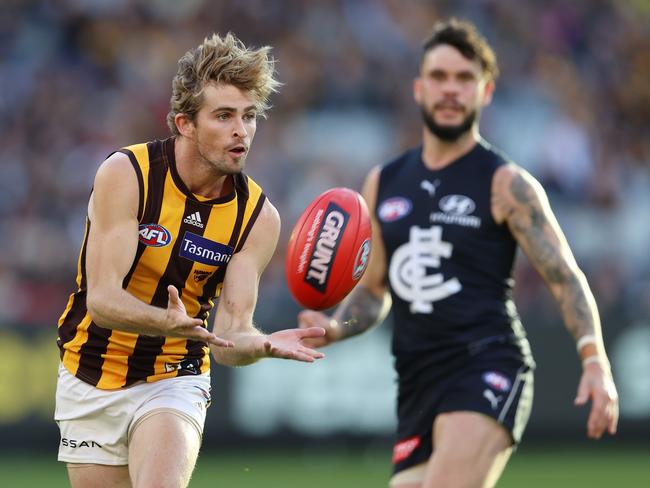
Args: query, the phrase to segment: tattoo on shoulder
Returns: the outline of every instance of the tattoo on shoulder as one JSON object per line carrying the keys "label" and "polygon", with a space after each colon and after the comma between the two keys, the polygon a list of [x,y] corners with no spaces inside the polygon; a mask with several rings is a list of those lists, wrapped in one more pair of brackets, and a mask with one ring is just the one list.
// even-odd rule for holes
{"label": "tattoo on shoulder", "polygon": [[511,183],[510,189],[517,202],[527,207],[531,226],[538,227],[543,225],[545,219],[541,208],[539,208],[538,202],[538,198],[532,186],[520,173],[516,174]]}
{"label": "tattoo on shoulder", "polygon": [[348,337],[360,334],[380,322],[385,317],[384,308],[384,299],[377,297],[364,287],[356,287],[352,292],[340,306],[337,311],[334,317],[341,325],[341,332],[342,338]]}
{"label": "tattoo on shoulder", "polygon": [[561,254],[560,245],[549,223],[534,187],[519,174],[512,180],[511,189],[514,198],[526,210],[518,213],[519,217],[511,220],[512,231],[517,234],[519,243],[526,252],[533,263],[548,282],[553,283],[565,282],[569,279],[571,274]]}

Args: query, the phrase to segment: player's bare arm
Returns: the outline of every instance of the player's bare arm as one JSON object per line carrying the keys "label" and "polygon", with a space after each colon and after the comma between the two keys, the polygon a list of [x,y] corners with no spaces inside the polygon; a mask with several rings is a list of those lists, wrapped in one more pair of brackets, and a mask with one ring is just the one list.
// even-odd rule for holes
{"label": "player's bare arm", "polygon": [[617,396],[603,342],[598,310],[584,275],[577,264],[553,213],[543,188],[529,173],[514,165],[500,167],[495,174],[492,192],[492,209],[497,222],[506,222],[517,242],[546,283],[559,306],[567,329],[578,343],[584,370],[575,404],[585,404],[590,397],[593,403],[588,425],[589,437],[599,438],[607,428],[611,434],[615,433],[618,414]]}
{"label": "player's bare arm", "polygon": [[[567,328],[576,341],[586,335],[601,335],[597,308],[584,276],[577,264],[553,214],[544,191],[539,183],[523,170],[514,166],[509,166],[501,169],[495,176],[495,190],[493,194],[493,206],[496,210],[495,214],[505,220],[518,243],[549,287],[561,310]],[[604,353],[604,349],[599,347],[599,353]]]}
{"label": "player's bare arm", "polygon": [[376,197],[380,170],[378,167],[372,170],[367,177],[362,190],[362,194],[368,206],[372,225],[372,243],[369,264],[359,283],[337,308],[334,314],[331,318],[320,312],[308,310],[299,313],[299,322],[301,327],[317,326],[325,328],[327,334],[323,337],[311,340],[310,344],[318,347],[359,334],[378,324],[384,319],[390,308],[391,302],[385,284],[386,267],[385,250],[378,223],[375,216]]}
{"label": "player's bare arm", "polygon": [[185,308],[174,286],[169,287],[169,303],[167,309],[152,306],[141,301],[122,288],[122,283],[132,264],[136,253],[138,241],[138,219],[137,215],[139,192],[135,173],[127,156],[116,152],[102,164],[97,173],[88,209],[90,224],[86,258],[86,266],[88,283],[87,298],[87,307],[94,321],[102,327],[145,335],[179,337],[203,341],[222,346],[231,346],[230,342],[218,338],[204,327],[201,320],[187,316]]}
{"label": "player's bare arm", "polygon": [[323,354],[306,346],[303,341],[308,338],[322,336],[325,332],[322,328],[296,329],[283,330],[267,335],[256,329],[253,323],[253,315],[257,301],[260,278],[275,250],[280,232],[280,218],[274,206],[267,199],[242,249],[234,254],[228,265],[215,318],[214,333],[231,340],[237,345],[231,349],[213,349],[213,353],[218,363],[231,366],[244,366],[265,357],[275,357],[310,362],[323,357]]}

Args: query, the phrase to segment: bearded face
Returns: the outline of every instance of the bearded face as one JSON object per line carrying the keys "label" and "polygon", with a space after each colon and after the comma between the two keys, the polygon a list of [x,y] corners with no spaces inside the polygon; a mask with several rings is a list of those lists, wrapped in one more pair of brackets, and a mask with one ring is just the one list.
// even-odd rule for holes
{"label": "bearded face", "polygon": [[[477,118],[477,111],[473,110],[466,114],[460,123],[454,124],[440,124],[436,122],[434,114],[428,112],[425,108],[421,106],[421,115],[424,123],[431,133],[440,139],[446,142],[453,142],[457,140],[472,128]],[[435,113],[435,106],[433,112]]]}
{"label": "bearded face", "polygon": [[430,133],[444,142],[455,142],[475,126],[482,107],[490,103],[493,84],[487,81],[478,62],[466,58],[454,47],[443,44],[430,50],[423,59],[419,77],[415,80],[414,97],[419,106],[423,122]]}

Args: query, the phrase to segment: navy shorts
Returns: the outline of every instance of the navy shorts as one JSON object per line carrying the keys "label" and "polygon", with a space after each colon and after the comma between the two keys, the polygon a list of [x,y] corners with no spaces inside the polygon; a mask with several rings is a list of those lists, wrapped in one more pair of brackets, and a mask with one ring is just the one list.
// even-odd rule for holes
{"label": "navy shorts", "polygon": [[[510,433],[514,445],[519,443],[531,413],[533,396],[533,375],[534,363],[493,351],[485,351],[477,355],[467,355],[460,361],[450,361],[431,370],[434,374],[427,374],[428,367],[415,384],[406,387],[400,384],[398,399],[398,422],[397,439],[393,451],[393,464],[395,473],[427,461],[432,453],[432,429],[434,420],[439,413],[458,411],[471,411],[481,413],[493,418]],[[428,383],[424,377],[432,378]]]}

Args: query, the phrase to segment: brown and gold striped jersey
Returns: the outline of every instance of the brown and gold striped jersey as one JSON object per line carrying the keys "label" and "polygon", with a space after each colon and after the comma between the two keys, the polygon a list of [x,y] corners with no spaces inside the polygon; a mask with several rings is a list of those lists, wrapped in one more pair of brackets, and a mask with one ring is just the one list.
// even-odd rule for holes
{"label": "brown and gold striped jersey", "polygon": [[[258,184],[244,174],[234,175],[234,191],[229,195],[211,200],[201,199],[190,192],[177,173],[174,156],[174,137],[169,139],[130,146],[120,151],[129,157],[137,176],[140,192],[138,213],[139,225],[139,242],[133,263],[123,282],[124,289],[141,300],[154,306],[166,308],[168,299],[167,285],[174,285],[179,291],[189,316],[202,318],[207,325],[208,315],[221,288],[231,255],[240,250],[258,215],[266,198]],[[86,308],[86,281],[85,254],[91,221],[87,220],[85,235],[78,260],[77,291],[70,296],[67,306],[58,322],[58,343],[63,364],[76,377],[101,389],[117,389],[143,380],[149,382],[176,376],[205,373],[209,370],[209,349],[204,342],[177,338],[146,336],[101,327],[93,322]]]}

